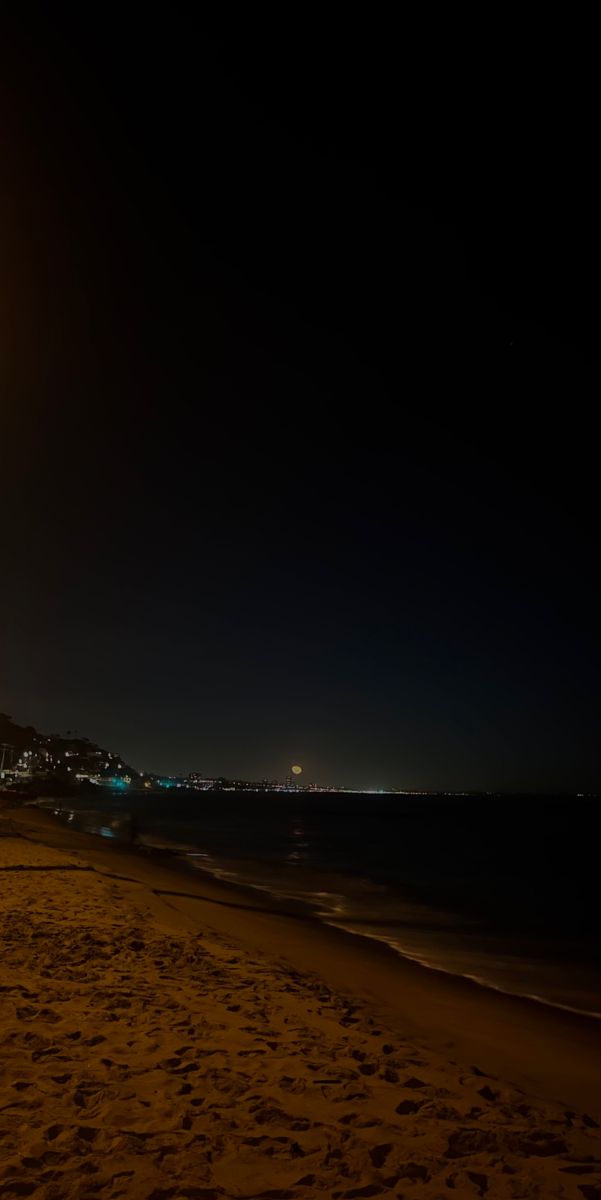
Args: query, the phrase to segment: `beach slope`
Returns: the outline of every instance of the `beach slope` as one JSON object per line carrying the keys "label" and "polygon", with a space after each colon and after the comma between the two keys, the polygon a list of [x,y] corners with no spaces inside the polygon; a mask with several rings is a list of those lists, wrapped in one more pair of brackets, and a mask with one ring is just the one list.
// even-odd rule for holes
{"label": "beach slope", "polygon": [[[143,1197],[147,1200],[280,1197],[564,1197],[568,1200],[596,1200],[599,1195],[599,1130],[594,1115],[525,1091],[521,1084],[491,1075],[484,1064],[466,1060],[417,1034],[409,1012],[406,1032],[379,1007],[307,969],[307,948],[296,966],[295,943],[303,938],[303,923],[290,920],[288,954],[258,948],[257,923],[270,917],[214,903],[218,921],[206,919],[211,900],[178,908],[166,887],[151,887],[153,867],[131,855],[92,850],[84,838],[59,847],[14,814],[0,814],[0,1197],[87,1198]],[[402,1012],[402,994],[396,997],[397,1019]],[[245,937],[245,920],[256,922]]]}

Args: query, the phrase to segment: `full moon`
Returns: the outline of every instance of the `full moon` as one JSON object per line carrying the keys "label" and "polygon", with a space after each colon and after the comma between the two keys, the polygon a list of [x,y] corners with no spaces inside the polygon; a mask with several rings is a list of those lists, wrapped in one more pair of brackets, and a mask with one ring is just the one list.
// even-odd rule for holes
{"label": "full moon", "polygon": [[292,765],[291,769],[293,774],[296,775],[300,775],[302,772],[302,767],[299,765]]}

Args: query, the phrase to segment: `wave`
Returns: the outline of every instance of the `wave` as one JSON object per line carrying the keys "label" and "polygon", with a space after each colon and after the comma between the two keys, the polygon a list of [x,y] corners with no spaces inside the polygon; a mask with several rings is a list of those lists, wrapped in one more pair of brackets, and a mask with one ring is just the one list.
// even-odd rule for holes
{"label": "wave", "polygon": [[[562,1002],[534,992],[525,991],[496,982],[489,977],[467,970],[451,969],[435,957],[429,957],[427,949],[421,953],[411,950],[389,935],[357,927],[363,918],[351,914],[353,906],[352,899],[343,893],[323,890],[317,891],[279,887],[265,880],[251,880],[242,872],[226,868],[213,863],[206,854],[195,852],[186,856],[200,859],[197,869],[223,882],[248,887],[278,900],[290,900],[308,906],[314,916],[330,928],[341,930],[354,936],[376,941],[389,947],[400,957],[421,967],[454,978],[466,980],[480,987],[505,995],[601,1021],[601,1011]],[[469,957],[469,948],[465,955]],[[429,917],[434,915],[430,910]],[[381,920],[386,921],[383,914]]]}
{"label": "wave", "polygon": [[355,936],[367,938],[385,944],[399,956],[424,968],[453,978],[464,979],[481,987],[508,996],[533,1002],[564,1011],[601,1021],[601,1012],[567,1004],[533,993],[518,991],[499,984],[487,978],[467,972],[452,970],[423,956],[408,951],[394,940],[382,935],[332,921],[325,921],[331,928],[342,929]]}

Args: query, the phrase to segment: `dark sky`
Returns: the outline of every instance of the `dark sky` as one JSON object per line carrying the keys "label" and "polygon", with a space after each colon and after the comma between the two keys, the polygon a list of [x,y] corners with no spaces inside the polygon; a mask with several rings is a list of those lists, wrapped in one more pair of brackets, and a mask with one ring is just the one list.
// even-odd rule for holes
{"label": "dark sky", "polygon": [[592,76],[580,44],[564,29],[492,51],[484,29],[475,58],[457,28],[453,53],[441,28],[435,45],[391,32],[239,27],[222,37],[197,26],[189,12],[176,6],[142,22],[102,7],[91,24],[42,19],[4,31],[1,68],[2,142],[0,335],[2,552],[0,708],[49,732],[75,729],[118,750],[142,770],[281,777],[298,761],[310,780],[351,785],[462,789],[589,790],[599,788],[598,251],[592,146]]}

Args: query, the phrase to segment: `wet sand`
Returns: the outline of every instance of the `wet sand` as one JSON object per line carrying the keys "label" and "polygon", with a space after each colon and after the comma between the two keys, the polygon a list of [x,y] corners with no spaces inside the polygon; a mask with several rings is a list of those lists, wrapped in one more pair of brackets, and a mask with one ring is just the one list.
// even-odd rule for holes
{"label": "wet sand", "polygon": [[65,828],[44,811],[4,808],[0,818],[0,1196],[205,1197],[499,1196],[557,1196],[596,1200],[599,1183],[600,1023],[488,991],[404,961],[382,946],[320,926],[298,907],[287,912],[252,892],[174,866],[167,857],[141,853]]}

